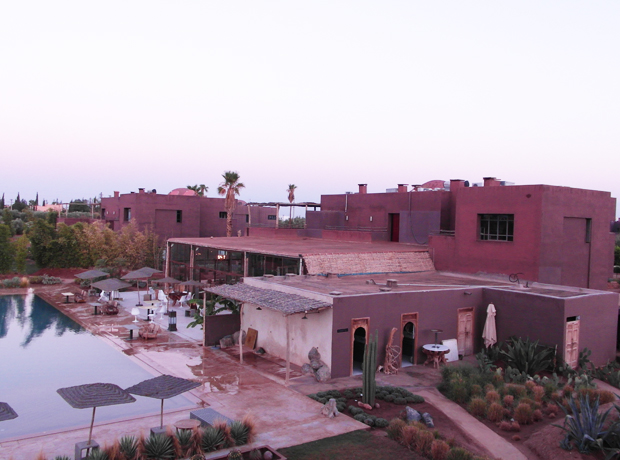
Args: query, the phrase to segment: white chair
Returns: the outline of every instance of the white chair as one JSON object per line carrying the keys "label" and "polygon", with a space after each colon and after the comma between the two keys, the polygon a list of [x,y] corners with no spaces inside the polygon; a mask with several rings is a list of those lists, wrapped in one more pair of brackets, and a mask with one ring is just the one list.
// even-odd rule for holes
{"label": "white chair", "polygon": [[101,303],[110,301],[110,296],[105,293],[107,292],[103,291],[102,291],[99,298],[98,297],[98,302],[102,302]]}

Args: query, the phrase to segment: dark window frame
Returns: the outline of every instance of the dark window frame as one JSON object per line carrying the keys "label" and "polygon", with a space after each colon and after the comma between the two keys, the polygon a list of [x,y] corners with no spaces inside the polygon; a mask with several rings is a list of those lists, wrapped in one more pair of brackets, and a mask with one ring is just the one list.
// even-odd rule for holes
{"label": "dark window frame", "polygon": [[478,214],[478,241],[485,241],[514,242],[514,214]]}
{"label": "dark window frame", "polygon": [[268,215],[267,218],[269,220],[276,220],[276,215]]}
{"label": "dark window frame", "polygon": [[123,217],[125,222],[129,222],[131,219],[131,208],[124,208],[123,213]]}
{"label": "dark window frame", "polygon": [[227,217],[227,212],[225,211],[220,211],[219,214],[219,218],[222,219],[226,219]]}
{"label": "dark window frame", "polygon": [[177,210],[176,213],[176,222],[178,223],[182,223],[182,210]]}

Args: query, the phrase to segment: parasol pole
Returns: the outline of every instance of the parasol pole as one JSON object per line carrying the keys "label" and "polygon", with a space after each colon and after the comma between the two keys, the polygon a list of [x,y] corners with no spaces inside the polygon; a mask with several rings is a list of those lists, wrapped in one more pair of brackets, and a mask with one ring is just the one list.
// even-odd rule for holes
{"label": "parasol pole", "polygon": [[96,406],[94,406],[92,416],[90,428],[89,432],[88,445],[90,445],[92,437],[92,433],[94,422],[95,416]]}
{"label": "parasol pole", "polygon": [[163,428],[163,412],[164,404],[164,400],[162,397],[161,401],[161,405],[160,420],[160,428],[164,429]]}

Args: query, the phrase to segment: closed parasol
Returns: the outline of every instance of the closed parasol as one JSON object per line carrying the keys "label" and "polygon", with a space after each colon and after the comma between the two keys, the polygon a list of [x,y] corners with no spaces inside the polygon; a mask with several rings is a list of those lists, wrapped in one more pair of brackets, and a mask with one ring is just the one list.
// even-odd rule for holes
{"label": "closed parasol", "polygon": [[496,310],[493,304],[489,304],[487,311],[487,316],[484,327],[482,336],[484,340],[485,347],[488,348],[492,346],[497,343],[496,320],[495,322],[496,314]]}
{"label": "closed parasol", "polygon": [[164,399],[168,399],[179,395],[195,388],[201,385],[201,383],[165,374],[154,378],[146,380],[126,389],[127,392],[136,395],[154,398],[161,399],[161,406],[160,427],[163,428],[163,413]]}

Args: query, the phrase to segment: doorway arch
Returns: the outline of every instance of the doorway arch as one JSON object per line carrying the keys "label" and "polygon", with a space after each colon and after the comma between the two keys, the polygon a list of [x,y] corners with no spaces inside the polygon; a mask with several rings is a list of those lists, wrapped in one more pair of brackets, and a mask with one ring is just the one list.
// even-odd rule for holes
{"label": "doorway arch", "polygon": [[369,331],[369,318],[359,318],[355,319],[352,319],[351,326],[351,343],[350,354],[351,358],[350,375],[357,375],[362,373],[362,365],[365,347],[368,341]]}
{"label": "doorway arch", "polygon": [[417,364],[418,356],[418,312],[414,313],[406,313],[401,315],[401,360],[400,367],[405,367]]}

